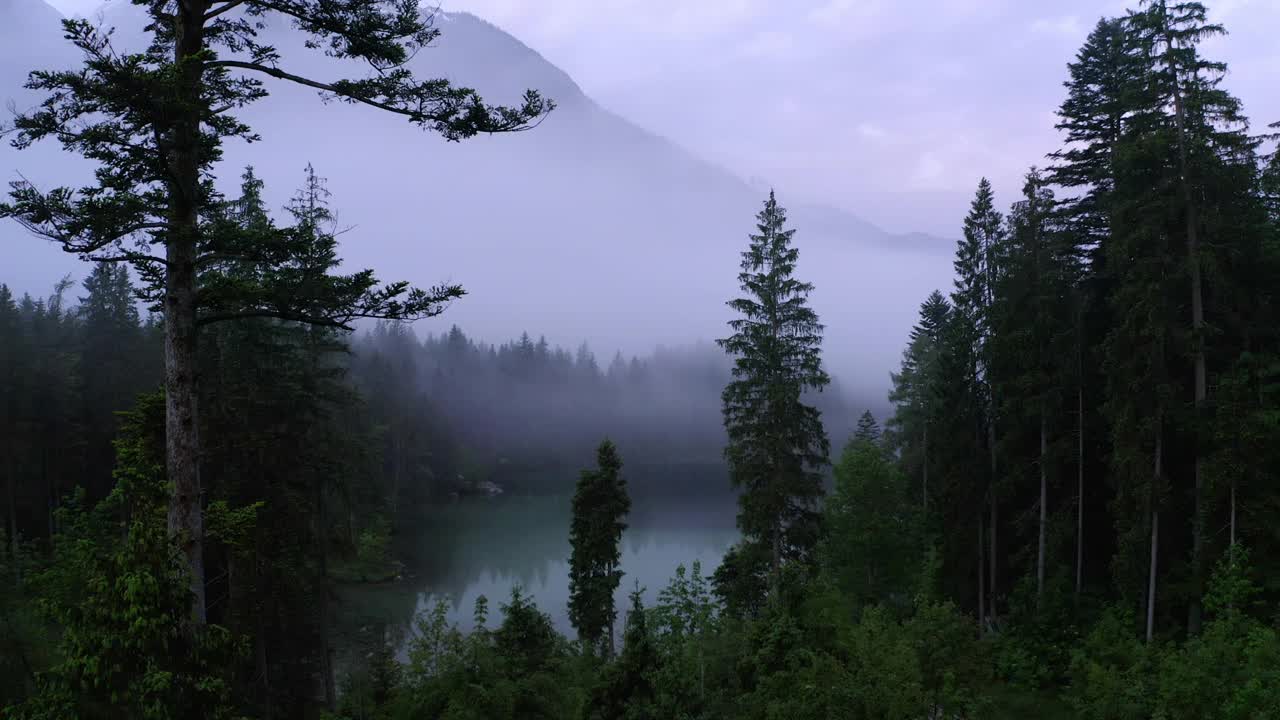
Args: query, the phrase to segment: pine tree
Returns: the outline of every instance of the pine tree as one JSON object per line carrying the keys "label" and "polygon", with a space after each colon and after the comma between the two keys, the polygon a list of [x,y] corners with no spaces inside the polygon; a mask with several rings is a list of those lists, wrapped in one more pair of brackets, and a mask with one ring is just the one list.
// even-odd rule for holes
{"label": "pine tree", "polygon": [[880,603],[893,604],[909,596],[922,555],[920,512],[910,500],[905,477],[898,466],[879,447],[874,436],[855,437],[844,449],[834,468],[835,489],[824,505],[824,569],[829,570],[847,596],[864,606]]}
{"label": "pine tree", "polygon": [[820,390],[830,382],[821,364],[820,349],[823,327],[806,303],[813,286],[793,278],[799,251],[790,244],[795,231],[786,228],[786,215],[772,192],[757,217],[757,234],[751,235],[749,248],[743,253],[739,281],[746,296],[727,303],[740,316],[729,323],[733,335],[717,341],[735,360],[731,381],[723,392],[723,414],[729,442],[725,452],[733,485],[741,490],[738,524],[744,535],[742,555],[767,556],[775,592],[783,562],[808,562],[819,535],[817,503],[823,492],[821,470],[828,462],[829,446],[818,410],[804,402],[805,390]]}
{"label": "pine tree", "polygon": [[586,716],[590,720],[657,720],[660,716],[653,707],[658,692],[655,686],[655,675],[660,667],[660,660],[642,600],[641,590],[638,588],[630,594],[631,608],[626,620],[623,651],[615,662],[608,666],[600,683],[593,692]]}
{"label": "pine tree", "polygon": [[975,345],[973,376],[979,380],[984,409],[985,447],[989,462],[984,494],[989,516],[987,527],[989,538],[986,542],[987,579],[991,618],[995,621],[997,604],[998,516],[1001,488],[998,465],[997,428],[997,378],[992,371],[993,308],[996,289],[1004,271],[1004,219],[995,208],[994,195],[990,182],[982,177],[964,222],[963,238],[959,243],[955,265],[957,277],[952,298],[955,311],[965,317],[967,325],[972,328]]}
{"label": "pine tree", "polygon": [[869,410],[863,413],[859,418],[854,435],[854,440],[868,443],[872,445],[878,445],[881,438],[881,432],[879,424]]}
{"label": "pine tree", "polygon": [[614,595],[623,575],[620,566],[621,557],[619,543],[627,526],[624,519],[631,509],[625,481],[621,474],[622,462],[613,443],[606,439],[597,449],[597,468],[581,472],[572,504],[569,617],[584,647],[594,651],[602,650],[606,655],[612,655],[615,618]]}
{"label": "pine tree", "polygon": [[940,381],[938,364],[943,332],[951,312],[951,306],[941,292],[934,290],[921,306],[919,314],[920,320],[912,329],[907,347],[904,351],[900,372],[891,374],[893,386],[889,398],[895,406],[894,415],[888,420],[888,435],[889,445],[901,451],[908,466],[918,465],[921,478],[921,505],[923,512],[928,513],[930,487],[929,476],[931,462],[930,445],[930,424]]}
{"label": "pine tree", "polygon": [[[1006,269],[997,288],[991,355],[1002,379],[1000,414],[1014,426],[1006,435],[1005,451],[1014,467],[1036,466],[1038,473],[1036,576],[1037,599],[1044,594],[1049,517],[1049,476],[1056,457],[1050,455],[1051,438],[1064,398],[1063,379],[1074,375],[1072,365],[1062,359],[1071,356],[1075,338],[1069,329],[1074,319],[1068,298],[1075,273],[1072,251],[1056,223],[1055,200],[1039,170],[1032,168],[1025,180],[1022,199],[1010,211]],[[1037,437],[1031,442],[1023,441],[1029,434],[1020,428],[1038,427]],[[1015,491],[1014,502],[1021,502]]]}
{"label": "pine tree", "polygon": [[1101,408],[1103,377],[1096,361],[1102,341],[1112,325],[1110,306],[1114,276],[1108,271],[1106,245],[1119,226],[1118,169],[1121,146],[1126,137],[1129,112],[1142,102],[1141,65],[1133,40],[1121,20],[1101,18],[1069,67],[1068,95],[1058,110],[1059,120],[1056,127],[1064,133],[1065,148],[1050,155],[1054,162],[1047,175],[1051,183],[1073,191],[1058,203],[1057,219],[1079,272],[1074,284],[1075,319],[1077,479],[1076,594],[1081,592],[1084,581],[1085,527],[1086,505],[1105,510],[1106,503],[1085,501],[1090,497],[1102,498],[1103,492],[1085,493],[1086,465],[1097,468],[1097,458],[1086,459],[1086,446],[1097,444],[1101,457],[1109,434]]}
{"label": "pine tree", "polygon": [[[267,97],[266,80],[306,85],[343,101],[397,114],[450,140],[523,129],[550,109],[550,104],[530,91],[519,108],[485,106],[475,92],[440,80],[418,81],[404,66],[408,58],[439,35],[413,0],[292,0],[284,4],[262,0],[189,0],[176,4],[140,1],[147,13],[148,49],[141,53],[117,53],[108,34],[83,19],[64,20],[65,35],[84,56],[84,67],[74,71],[33,72],[27,88],[47,94],[38,109],[15,118],[18,148],[54,137],[68,150],[97,161],[97,186],[45,192],[19,181],[0,212],[84,258],[131,262],[150,283],[163,315],[167,418],[167,471],[175,489],[170,501],[169,530],[182,540],[192,586],[194,624],[205,622],[202,489],[199,473],[197,329],[206,299],[200,278],[204,264],[224,250],[210,223],[220,204],[212,175],[227,140],[256,140],[250,127],[230,113]],[[331,57],[367,63],[378,71],[366,79],[321,82],[282,70],[280,51],[260,42],[260,19],[290,20]],[[456,294],[395,284],[368,292],[368,315],[411,318],[431,314]],[[225,293],[215,318],[300,314],[294,307],[262,306]],[[256,244],[242,250],[244,258],[270,264],[280,259]]]}

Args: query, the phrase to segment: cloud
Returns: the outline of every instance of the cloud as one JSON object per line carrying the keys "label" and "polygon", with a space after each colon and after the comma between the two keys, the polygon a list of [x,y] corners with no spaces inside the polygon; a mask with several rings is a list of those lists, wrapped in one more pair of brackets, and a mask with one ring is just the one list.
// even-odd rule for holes
{"label": "cloud", "polygon": [[1081,36],[1084,31],[1080,18],[1074,15],[1066,15],[1068,16],[1036,18],[1030,25],[1031,31],[1035,33],[1050,34],[1073,38]]}
{"label": "cloud", "polygon": [[773,30],[767,30],[755,34],[752,38],[741,46],[739,52],[743,57],[767,59],[785,59],[793,56],[796,48],[793,36],[789,33]]}
{"label": "cloud", "polygon": [[912,179],[913,186],[917,189],[938,189],[946,186],[944,175],[946,168],[944,164],[933,151],[924,151],[917,159]]}
{"label": "cloud", "polygon": [[871,140],[883,140],[889,135],[885,129],[873,123],[863,121],[856,126],[856,132],[862,137]]}
{"label": "cloud", "polygon": [[841,33],[854,32],[864,36],[890,31],[894,29],[885,25],[886,21],[891,20],[890,5],[884,0],[817,0],[804,16],[810,23],[833,29],[838,29]]}

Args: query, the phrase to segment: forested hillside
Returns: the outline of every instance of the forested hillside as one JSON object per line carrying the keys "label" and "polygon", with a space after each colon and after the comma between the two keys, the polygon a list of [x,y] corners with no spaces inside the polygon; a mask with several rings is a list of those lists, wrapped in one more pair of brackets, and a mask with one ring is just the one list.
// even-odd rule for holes
{"label": "forested hillside", "polygon": [[[512,339],[473,337],[448,318],[476,292],[453,282],[421,287],[342,260],[364,231],[338,222],[341,201],[311,166],[279,212],[257,172],[225,161],[223,145],[259,142],[246,106],[277,107],[276,83],[295,84],[463,145],[483,135],[536,144],[557,98],[504,88],[496,105],[448,79],[420,78],[409,64],[441,31],[413,0],[136,0],[134,34],[147,49],[120,51],[90,21],[65,21],[66,40],[84,59],[80,69],[33,73],[27,86],[43,102],[13,120],[14,150],[54,144],[98,167],[58,188],[18,177],[0,207],[1,220],[88,262],[85,280],[61,280],[42,298],[0,284],[0,716],[18,718],[637,719],[662,718],[1085,718],[1089,720],[1259,720],[1280,717],[1280,361],[1280,169],[1275,137],[1250,124],[1207,40],[1225,34],[1198,1],[1140,0],[1121,17],[1101,19],[1066,68],[1057,147],[1034,159],[1017,198],[1001,198],[984,177],[957,228],[953,284],[923,296],[884,405],[840,390],[826,350],[833,333],[856,338],[867,312],[820,306],[821,279],[853,275],[845,266],[810,274],[806,213],[790,216],[780,193],[767,192],[737,243],[736,288],[715,299],[728,319],[714,340],[640,355],[552,345],[534,328]],[[409,582],[398,543],[428,516],[462,524],[505,488],[564,506],[563,544],[512,535],[510,556],[549,558],[564,553],[566,607],[540,608],[529,588],[507,582],[500,597],[478,596],[464,633],[447,599]],[[630,525],[646,513],[681,513],[700,478],[725,478],[738,532],[718,563],[673,566],[664,588],[642,588],[625,562]],[[343,647],[342,618],[380,586],[415,615],[407,628],[359,628],[369,646]],[[325,67],[366,66],[343,80],[290,74],[286,57],[319,49]],[[489,265],[528,274],[517,258],[492,255]],[[682,307],[640,323],[678,326]],[[293,23],[289,46],[262,19]],[[587,305],[608,279],[574,295]],[[721,474],[669,470],[701,462]],[[573,638],[550,616],[564,609]],[[487,307],[520,304],[516,291]]]}

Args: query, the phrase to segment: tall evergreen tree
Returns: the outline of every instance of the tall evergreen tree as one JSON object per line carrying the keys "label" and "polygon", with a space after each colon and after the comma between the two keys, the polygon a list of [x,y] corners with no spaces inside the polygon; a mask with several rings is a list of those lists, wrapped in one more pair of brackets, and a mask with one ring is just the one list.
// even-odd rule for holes
{"label": "tall evergreen tree", "polygon": [[997,418],[997,378],[992,371],[992,356],[993,310],[996,288],[1004,270],[1004,218],[995,208],[994,192],[989,181],[982,177],[964,222],[963,237],[959,244],[955,265],[957,277],[952,298],[955,311],[966,318],[966,324],[972,328],[975,347],[973,376],[978,380],[984,409],[985,448],[989,463],[983,496],[989,515],[986,526],[989,538],[984,542],[987,576],[987,595],[992,620],[997,617],[997,592],[999,507],[1002,488],[998,471]]}
{"label": "tall evergreen tree", "polygon": [[[204,265],[225,250],[210,224],[220,204],[212,175],[227,139],[256,140],[251,128],[231,113],[268,96],[264,80],[302,84],[344,101],[398,114],[451,140],[527,128],[551,106],[532,90],[519,108],[485,106],[475,92],[440,80],[417,81],[404,64],[439,34],[414,0],[185,0],[177,4],[155,0],[133,0],[146,9],[147,50],[140,53],[118,53],[108,35],[83,19],[64,20],[65,35],[85,58],[81,70],[33,72],[27,87],[47,94],[39,108],[16,119],[16,145],[21,148],[50,137],[97,163],[97,186],[43,192],[27,182],[15,183],[9,204],[0,205],[0,217],[13,217],[32,231],[61,244],[64,250],[95,260],[131,262],[151,283],[163,317],[167,419],[167,472],[175,488],[169,510],[170,532],[182,542],[192,584],[194,622],[205,621],[203,494],[199,471],[197,329],[205,302],[200,280]],[[280,51],[260,41],[261,19],[290,21],[329,56],[366,63],[377,72],[363,79],[322,82],[282,70]],[[376,290],[371,282],[361,290],[369,304],[365,316],[417,317],[439,311],[440,303],[457,296],[451,289],[413,290],[402,284]],[[218,317],[300,315],[295,307],[263,307],[235,294],[222,296]],[[237,247],[246,258],[269,264],[279,260],[266,246]]]}
{"label": "tall evergreen tree", "polygon": [[854,435],[854,441],[864,441],[871,444],[876,445],[880,442],[881,436],[881,430],[879,424],[869,410],[864,412],[859,418]]}
{"label": "tall evergreen tree", "polygon": [[823,327],[807,302],[813,286],[793,277],[799,252],[791,243],[795,230],[786,228],[786,214],[772,192],[757,216],[757,234],[751,235],[749,248],[743,252],[739,280],[745,296],[727,303],[740,316],[730,321],[731,336],[717,341],[735,360],[731,381],[723,392],[723,414],[729,442],[725,452],[733,485],[741,490],[738,524],[743,533],[744,554],[769,557],[770,576],[775,588],[784,562],[808,562],[819,536],[817,503],[822,494],[822,468],[828,464],[829,446],[819,411],[804,401],[805,390],[821,390],[831,381],[822,367],[820,352]]}
{"label": "tall evergreen tree", "polygon": [[617,613],[614,604],[614,595],[623,575],[620,569],[620,540],[627,526],[625,519],[631,508],[625,480],[621,474],[622,462],[613,443],[605,439],[597,449],[597,468],[582,472],[572,501],[569,616],[584,646],[594,651],[603,650],[606,655],[612,655],[614,642],[614,624]]}
{"label": "tall evergreen tree", "polygon": [[921,508],[927,515],[930,489],[929,476],[931,462],[930,443],[930,422],[937,405],[936,398],[940,378],[938,365],[943,333],[951,312],[951,305],[941,292],[934,290],[921,306],[918,322],[912,329],[899,372],[891,374],[892,387],[889,400],[895,405],[894,415],[888,420],[888,436],[890,446],[899,450],[908,467],[918,466],[921,479]]}

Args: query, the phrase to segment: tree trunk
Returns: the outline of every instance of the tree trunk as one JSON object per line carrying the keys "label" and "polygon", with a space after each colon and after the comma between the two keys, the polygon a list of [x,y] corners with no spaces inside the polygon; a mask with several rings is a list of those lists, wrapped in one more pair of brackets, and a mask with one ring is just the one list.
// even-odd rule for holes
{"label": "tree trunk", "polygon": [[330,589],[327,562],[327,513],[322,479],[318,476],[315,480],[315,489],[317,508],[317,526],[316,543],[317,547],[320,585],[319,591],[320,639],[320,665],[326,709],[333,713],[336,707],[336,689],[332,662],[333,652],[330,643]]}
{"label": "tree trunk", "polygon": [[8,533],[9,552],[17,568],[17,562],[19,535],[17,515],[16,472],[12,442],[8,451],[6,461],[6,487],[9,535]]}
{"label": "tree trunk", "polygon": [[1040,422],[1040,459],[1039,463],[1040,487],[1037,574],[1037,601],[1042,600],[1045,578],[1046,551],[1047,499],[1047,415],[1042,407]]}
{"label": "tree trunk", "polygon": [[607,653],[606,657],[612,659],[615,655],[615,620],[611,618],[609,622],[608,631],[608,639],[606,651]]}
{"label": "tree trunk", "polygon": [[928,508],[928,496],[929,458],[928,433],[928,425],[926,421],[923,432],[923,439],[922,444],[923,448],[922,467],[922,501],[923,511],[927,516]]}
{"label": "tree trunk", "polygon": [[[1199,634],[1202,618],[1201,598],[1204,589],[1203,568],[1204,563],[1203,450],[1200,436],[1204,420],[1203,414],[1207,393],[1207,376],[1204,346],[1204,316],[1198,218],[1198,210],[1189,178],[1185,112],[1178,64],[1174,55],[1175,41],[1169,32],[1165,15],[1166,62],[1173,81],[1172,90],[1179,160],[1179,183],[1185,210],[1187,257],[1190,278],[1192,338],[1194,350],[1194,399],[1196,414],[1193,469],[1194,481],[1193,533],[1191,559],[1192,586],[1188,612],[1188,634],[1193,635]],[[1168,12],[1161,3],[1161,13]]]}
{"label": "tree trunk", "polygon": [[1154,626],[1154,611],[1156,596],[1156,586],[1158,551],[1158,512],[1153,509],[1151,515],[1151,528],[1149,574],[1147,601],[1146,624],[1146,640],[1149,644],[1153,640]]}
{"label": "tree trunk", "polygon": [[1233,477],[1231,482],[1230,493],[1230,507],[1229,538],[1230,546],[1233,550],[1236,545],[1237,513],[1237,480]]}
{"label": "tree trunk", "polygon": [[51,542],[55,534],[55,527],[54,514],[56,506],[56,493],[48,466],[48,448],[44,446],[41,450],[41,477],[46,493],[46,516],[48,536]]}
{"label": "tree trunk", "polygon": [[1156,598],[1156,583],[1158,571],[1158,513],[1157,509],[1158,499],[1158,486],[1162,473],[1163,430],[1162,425],[1162,413],[1157,413],[1157,432],[1154,463],[1154,471],[1151,492],[1151,533],[1148,590],[1147,596],[1146,639],[1148,643],[1152,642],[1154,631],[1154,610]]}
{"label": "tree trunk", "polygon": [[200,191],[199,109],[203,67],[195,62],[183,62],[204,50],[203,25],[206,0],[185,0],[177,5],[175,13],[175,61],[180,69],[175,113],[168,159],[171,177],[168,188],[169,214],[166,238],[166,287],[164,303],[164,325],[167,473],[173,488],[168,510],[168,530],[176,537],[187,562],[192,600],[191,621],[198,626],[206,621],[203,547],[204,525],[199,467],[200,453],[197,410],[196,264]]}
{"label": "tree trunk", "polygon": [[978,533],[977,552],[977,584],[978,600],[977,615],[980,636],[985,634],[986,626],[985,620],[986,616],[985,575],[984,550],[985,546],[985,536],[981,509],[979,509],[977,524]]}
{"label": "tree trunk", "polygon": [[[398,506],[401,490],[403,459],[403,452],[400,434],[396,429],[392,429],[392,485],[389,500],[393,526],[398,516]],[[405,423],[400,425],[405,428]]]}
{"label": "tree trunk", "polygon": [[772,542],[772,573],[771,588],[773,596],[777,599],[779,592],[780,585],[781,551],[781,541],[782,529],[780,525],[774,527]]}
{"label": "tree trunk", "polygon": [[1080,382],[1077,395],[1077,433],[1078,437],[1077,450],[1077,524],[1075,594],[1078,600],[1082,589],[1083,562],[1084,504],[1084,436],[1083,381]]}
{"label": "tree trunk", "polygon": [[990,501],[990,516],[989,525],[990,547],[988,555],[989,576],[987,592],[990,608],[990,614],[991,622],[994,628],[998,620],[997,603],[997,564],[998,542],[997,536],[998,518],[998,504],[993,486]]}

